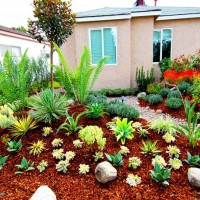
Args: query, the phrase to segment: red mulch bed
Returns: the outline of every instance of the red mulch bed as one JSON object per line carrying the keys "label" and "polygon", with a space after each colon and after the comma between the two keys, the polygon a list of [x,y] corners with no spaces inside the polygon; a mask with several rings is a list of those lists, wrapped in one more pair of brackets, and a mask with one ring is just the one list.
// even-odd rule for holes
{"label": "red mulch bed", "polygon": [[[181,200],[185,199],[189,200],[193,200],[199,197],[198,190],[190,185],[187,178],[187,173],[189,166],[183,162],[183,166],[178,170],[172,170],[171,177],[169,180],[170,185],[165,187],[160,184],[153,181],[150,176],[149,170],[153,169],[151,162],[152,156],[146,156],[141,153],[140,146],[142,146],[142,138],[138,137],[137,132],[134,133],[135,136],[133,140],[127,140],[125,145],[130,149],[131,153],[124,157],[124,163],[122,167],[116,167],[118,171],[118,175],[117,179],[106,184],[100,184],[95,178],[94,173],[97,163],[94,162],[92,158],[92,154],[86,146],[80,149],[75,149],[72,142],[77,138],[77,134],[66,136],[62,131],[57,135],[53,134],[49,137],[42,137],[42,128],[48,125],[40,123],[37,129],[29,132],[26,136],[22,138],[23,147],[18,153],[14,154],[7,152],[6,148],[2,143],[0,146],[0,155],[4,156],[9,155],[9,157],[6,164],[0,172],[0,193],[5,193],[5,196],[0,197],[0,199],[7,200],[28,200],[38,187],[42,185],[48,185],[55,193],[58,200],[77,199],[75,200],[92,199],[110,199],[114,200],[131,199],[165,200],[174,199]],[[55,164],[59,162],[53,158],[52,154],[53,148],[51,143],[54,138],[62,138],[64,142],[62,147],[65,152],[70,150],[75,151],[76,155],[74,159],[71,163],[66,174],[58,173],[55,168]],[[106,116],[98,120],[91,120],[86,117],[81,118],[80,124],[89,125],[96,125],[103,128],[107,142],[103,153],[111,153],[120,151],[120,142],[116,142],[116,138],[110,130],[106,128],[106,123],[110,121],[112,117]],[[49,165],[44,172],[40,173],[37,169],[18,175],[13,174],[17,171],[16,164],[20,163],[23,156],[28,160],[35,163],[35,168],[42,159],[47,160]],[[189,146],[186,138],[180,135],[174,144],[181,150],[180,160],[186,159],[186,151],[189,151],[193,155],[197,154],[200,155],[200,143],[194,149]],[[42,140],[46,143],[46,150],[38,156],[29,155],[29,150],[27,149],[33,141]],[[166,152],[168,144],[162,139],[162,136],[150,130],[150,135],[149,139],[153,141],[158,140],[158,145],[162,151],[162,155],[168,163],[169,157]],[[138,174],[142,179],[142,183],[135,187],[131,187],[126,183],[126,179],[129,173]],[[137,169],[128,168],[128,157],[137,156],[141,158],[142,162],[141,166]],[[90,164],[90,172],[85,175],[80,175],[78,172],[79,164]],[[82,106],[71,106],[70,113],[79,112],[84,111]],[[58,122],[53,124],[52,129],[55,131],[65,118],[63,118]],[[142,119],[139,120],[145,127],[146,121]],[[0,134],[7,133],[7,131],[1,131]]]}

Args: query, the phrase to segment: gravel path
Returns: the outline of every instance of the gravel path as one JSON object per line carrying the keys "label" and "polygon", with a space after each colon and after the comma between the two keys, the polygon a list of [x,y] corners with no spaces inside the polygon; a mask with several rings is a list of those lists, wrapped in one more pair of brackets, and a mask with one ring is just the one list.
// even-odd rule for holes
{"label": "gravel path", "polygon": [[[139,103],[137,99],[137,97],[133,96],[126,96],[127,101],[126,99],[124,102],[125,103],[132,106],[138,110],[140,114],[140,118],[146,119],[148,121],[155,119],[156,119],[161,116],[165,118],[166,114],[162,113],[156,112],[148,107],[144,108],[146,107],[140,107]],[[184,124],[184,125],[186,124],[185,120],[180,119],[176,118],[173,118],[174,124]],[[109,102],[111,100],[118,99],[120,98],[108,98]]]}

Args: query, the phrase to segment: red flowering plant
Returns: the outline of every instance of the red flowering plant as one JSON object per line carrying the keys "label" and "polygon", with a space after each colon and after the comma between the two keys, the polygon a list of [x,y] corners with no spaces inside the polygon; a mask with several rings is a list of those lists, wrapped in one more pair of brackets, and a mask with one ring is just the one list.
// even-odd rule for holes
{"label": "red flowering plant", "polygon": [[180,55],[177,59],[176,57],[172,63],[172,69],[178,71],[176,72],[181,72],[186,70],[187,69],[188,69],[190,61],[190,57],[188,56],[186,56],[184,54]]}
{"label": "red flowering plant", "polygon": [[4,134],[0,137],[1,143],[2,143],[6,145],[11,139],[9,138],[9,134]]}

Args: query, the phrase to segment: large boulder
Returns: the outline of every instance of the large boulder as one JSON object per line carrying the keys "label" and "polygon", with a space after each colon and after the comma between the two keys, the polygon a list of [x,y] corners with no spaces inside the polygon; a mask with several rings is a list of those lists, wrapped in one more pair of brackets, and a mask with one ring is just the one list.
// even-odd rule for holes
{"label": "large boulder", "polygon": [[116,179],[117,175],[117,171],[109,162],[105,161],[100,163],[99,163],[96,168],[95,171],[95,176],[97,180],[101,183],[106,183],[112,180]]}
{"label": "large boulder", "polygon": [[196,187],[200,188],[200,169],[198,168],[197,168],[191,167],[193,168],[189,168],[188,173],[188,179],[191,185]]}
{"label": "large boulder", "polygon": [[30,199],[31,200],[56,200],[56,195],[54,193],[48,186],[44,185],[45,186],[40,186],[33,195]]}

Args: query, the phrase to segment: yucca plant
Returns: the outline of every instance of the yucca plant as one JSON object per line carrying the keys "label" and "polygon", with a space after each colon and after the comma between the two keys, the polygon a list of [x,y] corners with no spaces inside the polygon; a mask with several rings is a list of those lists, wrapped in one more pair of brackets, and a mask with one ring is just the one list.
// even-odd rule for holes
{"label": "yucca plant", "polygon": [[56,70],[56,77],[60,84],[63,85],[68,94],[72,94],[79,103],[83,103],[86,98],[87,98],[93,87],[99,75],[103,69],[103,67],[108,59],[108,57],[103,57],[105,58],[100,59],[96,66],[92,66],[91,61],[91,56],[90,51],[85,45],[83,48],[83,53],[78,67],[76,67],[75,72],[70,71],[69,67],[66,60],[59,47],[54,43],[54,46],[59,56],[62,66],[62,67],[55,66]]}
{"label": "yucca plant", "polygon": [[38,121],[42,121],[46,123],[50,123],[50,124],[54,121],[59,119],[59,118],[65,114],[66,109],[67,105],[66,98],[58,93],[55,93],[53,89],[47,89],[31,97],[29,101],[30,108],[33,109],[28,113],[34,118]]}
{"label": "yucca plant", "polygon": [[27,49],[19,62],[15,61],[11,53],[10,54],[8,50],[5,54],[3,62],[3,66],[0,67],[0,90],[2,93],[3,97],[6,101],[7,102],[11,102],[14,104],[16,103],[21,105],[19,106],[22,110],[27,104],[27,99],[29,87],[28,79],[29,79],[30,72],[30,68],[26,67],[27,53]]}
{"label": "yucca plant", "polygon": [[78,126],[79,119],[87,113],[86,111],[79,114],[78,114],[76,118],[74,118],[74,115],[70,116],[68,112],[68,110],[66,110],[66,118],[65,122],[61,124],[59,128],[57,130],[56,135],[61,129],[62,131],[62,129],[67,131],[66,134],[68,135],[72,132],[76,132],[82,128],[82,126]]}
{"label": "yucca plant", "polygon": [[22,117],[21,119],[14,121],[13,122],[13,123],[10,129],[9,129],[11,132],[11,136],[13,137],[17,137],[24,136],[29,130],[33,130],[33,129],[37,128],[36,122],[37,123],[34,119],[33,120],[29,114],[27,117]]}

